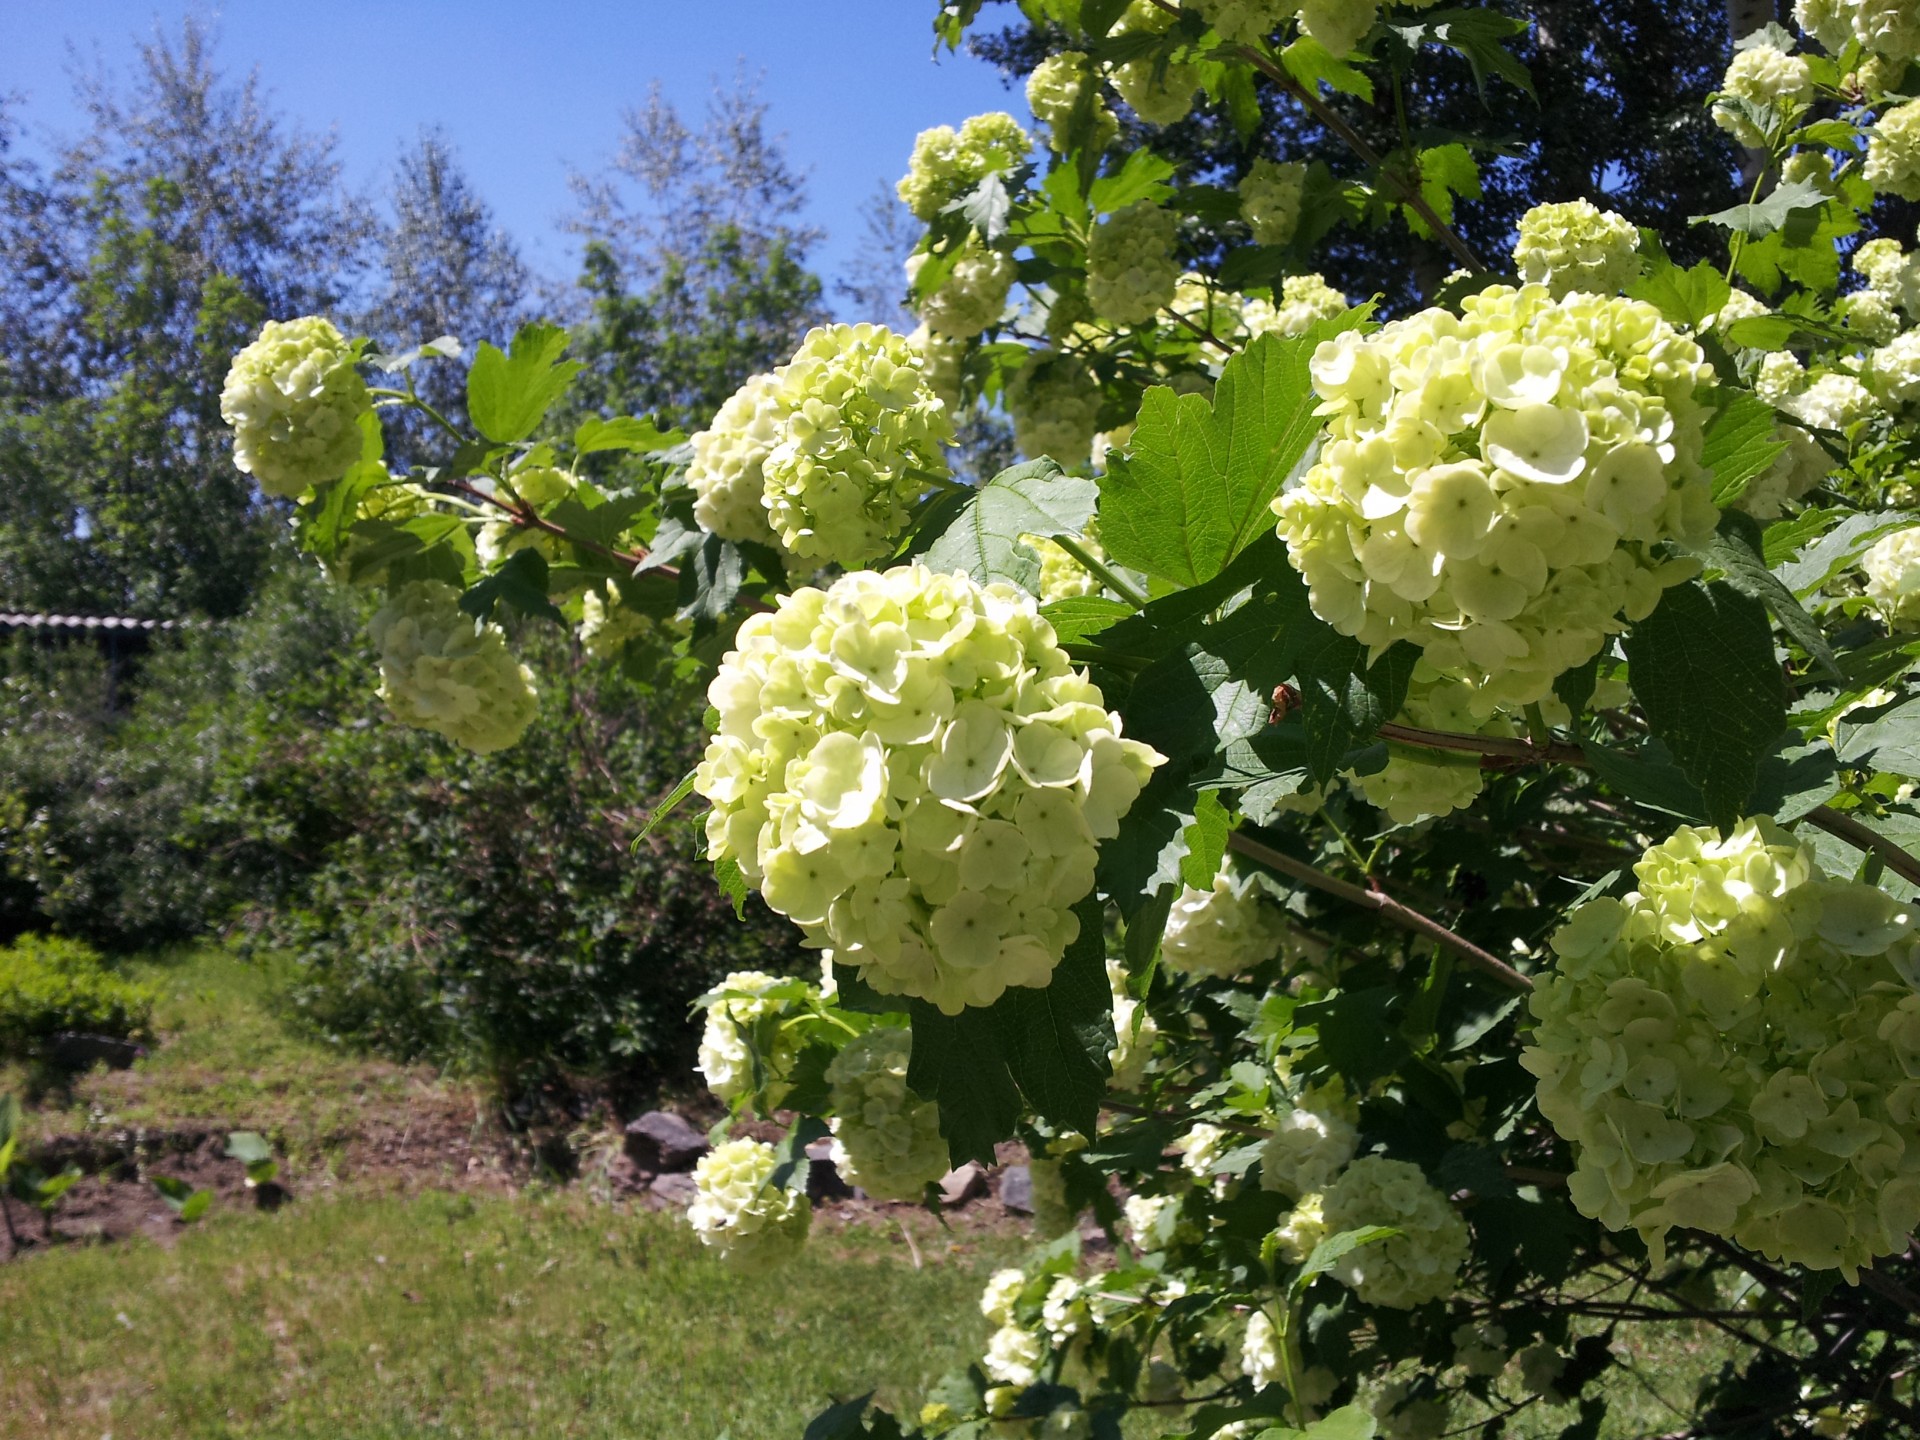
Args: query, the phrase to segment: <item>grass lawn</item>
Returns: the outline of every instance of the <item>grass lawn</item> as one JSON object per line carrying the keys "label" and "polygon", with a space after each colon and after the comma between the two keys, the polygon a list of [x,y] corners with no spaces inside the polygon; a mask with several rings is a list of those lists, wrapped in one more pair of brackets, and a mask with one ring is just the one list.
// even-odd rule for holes
{"label": "grass lawn", "polygon": [[985,1342],[975,1303],[987,1272],[1011,1252],[992,1241],[945,1247],[922,1229],[923,1270],[913,1269],[897,1230],[822,1233],[801,1260],[769,1276],[735,1274],[707,1256],[677,1219],[651,1214],[625,1216],[562,1193],[505,1198],[433,1195],[305,1202],[277,1215],[220,1216],[165,1249],[147,1240],[53,1253],[0,1269],[0,1436],[247,1437],[617,1437],[621,1440],[797,1439],[807,1417],[828,1399],[880,1386],[883,1398],[904,1402]]}

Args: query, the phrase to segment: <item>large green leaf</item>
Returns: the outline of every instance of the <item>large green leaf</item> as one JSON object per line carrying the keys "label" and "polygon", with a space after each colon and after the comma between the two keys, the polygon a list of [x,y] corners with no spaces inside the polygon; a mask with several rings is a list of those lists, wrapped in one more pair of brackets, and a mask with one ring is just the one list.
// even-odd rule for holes
{"label": "large green leaf", "polygon": [[1367,742],[1403,708],[1419,650],[1401,641],[1369,665],[1366,646],[1323,625],[1318,633],[1300,646],[1296,668],[1307,741],[1307,764],[1314,782],[1324,784],[1333,778],[1354,746]]}
{"label": "large green leaf", "polygon": [[1920,518],[1910,513],[1878,511],[1849,516],[1796,553],[1793,559],[1776,567],[1776,572],[1783,583],[1797,595],[1805,597],[1820,589],[1842,571],[1850,567],[1875,543],[1889,533],[1915,524]]}
{"label": "large green leaf", "polygon": [[1775,416],[1772,408],[1747,392],[1737,392],[1717,411],[1706,432],[1702,461],[1712,475],[1712,491],[1715,504],[1725,507],[1738,497],[1753,479],[1769,470],[1786,445],[1775,438]]}
{"label": "large green leaf", "polygon": [[1004,470],[968,500],[958,515],[924,552],[924,563],[939,571],[964,571],[982,584],[1005,579],[1030,590],[1038,589],[1040,560],[1019,538],[1027,533],[1045,538],[1083,534],[1094,513],[1099,491],[1092,480],[1066,475],[1054,461],[1042,458]]}
{"label": "large green leaf", "polygon": [[1782,229],[1795,212],[1823,208],[1829,199],[1812,181],[1803,179],[1780,184],[1764,199],[1754,203],[1738,205],[1709,215],[1691,217],[1691,224],[1710,223],[1759,239]]}
{"label": "large green leaf", "polygon": [[1762,602],[1794,641],[1820,665],[1830,679],[1842,679],[1836,658],[1820,626],[1801,605],[1795,594],[1765,565],[1763,536],[1757,521],[1740,511],[1729,511],[1722,516],[1715,538],[1704,553],[1708,563],[1724,572],[1728,582],[1743,593]]}
{"label": "large green leaf", "polygon": [[1035,1112],[1053,1124],[1093,1135],[1110,1068],[1107,1057],[1114,1044],[1111,989],[1105,970],[1105,936],[1103,906],[1091,896],[1076,908],[1081,930],[1044,988],[1010,988],[992,1008],[1010,1074]]}
{"label": "large green leaf", "polygon": [[561,360],[570,338],[561,327],[538,323],[525,326],[515,335],[507,354],[484,342],[480,345],[468,377],[468,411],[476,427],[489,439],[504,445],[531,437],[555,400],[562,394],[582,367],[580,362]]}
{"label": "large green leaf", "polygon": [[1119,563],[1188,587],[1217,576],[1246,545],[1272,525],[1271,502],[1320,429],[1307,364],[1322,335],[1311,332],[1291,340],[1266,335],[1226,364],[1211,403],[1197,395],[1178,396],[1163,386],[1147,391],[1127,457],[1115,457],[1101,483],[1101,539],[1109,554]]}
{"label": "large green leaf", "polygon": [[1671,324],[1693,330],[1721,310],[1730,296],[1732,287],[1719,269],[1709,261],[1702,261],[1690,269],[1683,269],[1668,262],[1656,263],[1627,289],[1628,295],[1655,305]]}
{"label": "large green leaf", "polygon": [[1786,728],[1787,694],[1764,605],[1721,580],[1702,585],[1696,581],[1669,589],[1654,612],[1631,629],[1624,642],[1633,690],[1655,735],[1666,743],[1682,772],[1699,788],[1709,818],[1724,829],[1744,813],[1757,785],[1761,763]]}

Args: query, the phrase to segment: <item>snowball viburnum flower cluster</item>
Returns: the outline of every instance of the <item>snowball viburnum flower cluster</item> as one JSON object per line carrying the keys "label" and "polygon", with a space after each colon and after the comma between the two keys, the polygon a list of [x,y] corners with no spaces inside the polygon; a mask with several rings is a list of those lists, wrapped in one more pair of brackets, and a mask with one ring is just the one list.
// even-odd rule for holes
{"label": "snowball viburnum flower cluster", "polygon": [[1307,169],[1301,162],[1275,162],[1263,157],[1255,160],[1238,187],[1241,203],[1241,213],[1252,230],[1255,243],[1262,245],[1285,245],[1297,230]]}
{"label": "snowball viburnum flower cluster", "polygon": [[1053,151],[1066,151],[1067,131],[1077,107],[1084,103],[1091,121],[1090,149],[1102,152],[1118,135],[1118,121],[1099,94],[1095,74],[1086,54],[1078,51],[1062,51],[1049,55],[1029,75],[1024,92],[1035,118],[1048,127],[1048,142]]}
{"label": "snowball viburnum flower cluster", "polygon": [[[1297,6],[1300,27],[1309,36],[1338,58],[1349,55],[1372,28],[1382,7],[1377,0],[1307,0]],[[1398,8],[1416,10],[1429,8],[1441,0],[1399,0]]]}
{"label": "snowball viburnum flower cluster", "polygon": [[[951,339],[965,339],[976,336],[1000,320],[1017,267],[1012,256],[987,247],[970,236],[952,267],[937,288],[917,302],[919,314],[932,334]],[[910,256],[905,265],[910,285],[929,258],[924,252]]]}
{"label": "snowball viburnum flower cluster", "polygon": [[1172,301],[1181,272],[1174,254],[1178,214],[1142,199],[1100,221],[1095,227],[1088,248],[1087,290],[1089,299],[1097,315],[1124,325],[1146,322]]}
{"label": "snowball viburnum flower cluster", "polygon": [[258,338],[235,355],[224,384],[220,404],[222,418],[234,431],[236,468],[253,476],[267,494],[295,499],[310,487],[337,480],[361,458],[360,418],[371,411],[371,399],[355,367],[359,353],[328,320],[314,316],[285,322],[267,321]]}
{"label": "snowball viburnum flower cluster", "polygon": [[1452,1293],[1469,1252],[1469,1229],[1444,1194],[1433,1187],[1416,1164],[1369,1155],[1351,1163],[1323,1196],[1325,1223],[1330,1234],[1374,1226],[1396,1227],[1401,1234],[1351,1250],[1331,1272],[1367,1303],[1396,1308],[1411,1308]]}
{"label": "snowball viburnum flower cluster", "polygon": [[1862,556],[1861,568],[1865,576],[1865,594],[1875,610],[1892,631],[1905,632],[1920,630],[1920,527],[1897,531],[1880,539]]}
{"label": "snowball viburnum flower cluster", "polygon": [[1920,1215],[1920,998],[1909,984],[1916,947],[1912,911],[1874,886],[1826,878],[1810,850],[1766,818],[1744,821],[1728,835],[1685,825],[1635,864],[1639,888],[1622,900],[1601,897],[1582,906],[1551,940],[1560,961],[1531,997],[1537,1026],[1522,1062],[1537,1078],[1540,1111],[1576,1151],[1570,1194],[1578,1209],[1612,1229],[1636,1228],[1659,1265],[1670,1226],[1707,1231],[1774,1259],[1847,1274],[1905,1246]]}
{"label": "snowball viburnum flower cluster", "polygon": [[1161,947],[1162,960],[1171,969],[1190,974],[1230,978],[1279,955],[1289,931],[1278,906],[1266,904],[1252,875],[1239,875],[1224,865],[1207,892],[1186,885],[1171,907]]}
{"label": "snowball viburnum flower cluster", "polygon": [[906,1076],[911,1055],[911,1033],[907,1028],[875,1027],[849,1042],[827,1067],[826,1078],[830,1087],[835,1161],[847,1181],[882,1199],[919,1200],[927,1184],[939,1180],[948,1168],[948,1148],[940,1134],[938,1105],[921,1099],[908,1088]]}
{"label": "snowball viburnum flower cluster", "polygon": [[[747,1038],[763,1018],[782,1013],[785,1004],[766,993],[788,982],[760,971],[731,972],[705,997],[706,1016],[696,1062],[710,1092],[728,1104],[755,1089],[752,1059]],[[786,1073],[795,1058],[796,1045],[790,1036],[779,1035],[773,1043],[773,1053],[762,1057],[774,1080]],[[784,1087],[769,1086],[770,1096],[776,1102]]]}
{"label": "snowball viburnum flower cluster", "polygon": [[1920,57],[1920,15],[1907,0],[1797,0],[1794,14],[1799,26],[1817,39],[1824,48],[1837,55],[1856,39],[1867,51],[1898,61]]}
{"label": "snowball viburnum flower cluster", "polygon": [[787,552],[802,559],[853,567],[880,556],[907,524],[908,508],[924,489],[927,475],[946,475],[943,446],[952,436],[945,405],[928,384],[921,349],[883,326],[835,324],[810,330],[792,360],[768,376],[755,376],[721,407],[711,428],[693,436],[695,458],[687,473],[699,522],[724,539],[765,542],[775,538]]}
{"label": "snowball viburnum flower cluster", "polygon": [[[1201,74],[1195,65],[1180,61],[1160,62],[1156,57],[1148,56],[1111,66],[1107,79],[1125,103],[1148,125],[1168,125],[1180,121],[1191,111],[1194,95],[1201,86]],[[1178,15],[1147,0],[1131,0],[1109,33],[1113,37],[1140,34],[1162,34],[1178,22]]]}
{"label": "snowball viburnum flower cluster", "polygon": [[1187,0],[1187,8],[1194,9],[1221,38],[1233,44],[1252,44],[1265,40],[1299,9],[1296,0]]}
{"label": "snowball viburnum flower cluster", "polygon": [[1018,449],[1029,458],[1049,457],[1068,469],[1088,461],[1099,419],[1102,394],[1094,377],[1081,360],[1049,351],[1033,351],[1008,386],[1006,399]]}
{"label": "snowball viburnum flower cluster", "polygon": [[1353,1159],[1358,1143],[1355,1109],[1337,1082],[1307,1092],[1279,1118],[1262,1151],[1261,1188],[1299,1196],[1325,1191],[1344,1167]]}
{"label": "snowball viburnum flower cluster", "polygon": [[1513,257],[1523,282],[1545,285],[1556,298],[1579,292],[1611,296],[1636,278],[1640,272],[1639,233],[1629,220],[1613,212],[1600,210],[1586,200],[1536,206],[1523,216]]}
{"label": "snowball viburnum flower cluster", "polygon": [[380,695],[396,718],[410,726],[432,730],[482,755],[513,745],[538,711],[532,673],[514,659],[499,626],[478,620],[459,608],[460,591],[438,581],[413,581],[396,591],[369,622],[369,634],[379,653]]}
{"label": "snowball viburnum flower cluster", "polygon": [[744,1269],[767,1269],[793,1256],[804,1244],[811,1222],[811,1203],[804,1193],[770,1183],[779,1163],[773,1145],[745,1138],[722,1142],[700,1160],[694,1172],[696,1195],[688,1210],[688,1221],[703,1243],[728,1262]]}
{"label": "snowball viburnum flower cluster", "polygon": [[1044,986],[1080,924],[1071,909],[1092,887],[1097,841],[1111,837],[1160,757],[1149,746],[1123,739],[1096,686],[1073,670],[1031,597],[1008,584],[987,585],[914,566],[845,575],[829,589],[803,588],[745,621],[708,692],[720,721],[696,775],[696,789],[714,805],[706,829],[713,859],[733,858],[771,906],[882,992],[927,998],[947,1013],[992,1002],[1009,986]]}
{"label": "snowball viburnum flower cluster", "polygon": [[1284,277],[1277,300],[1250,297],[1243,308],[1243,319],[1250,338],[1270,333],[1286,337],[1300,336],[1317,323],[1339,316],[1350,307],[1345,295],[1328,284],[1319,273]]}
{"label": "snowball viburnum flower cluster", "polygon": [[1292,563],[1307,581],[1315,613],[1377,651],[1405,638],[1421,647],[1433,671],[1470,685],[1476,715],[1535,702],[1549,694],[1555,676],[1597,654],[1607,637],[1654,610],[1664,589],[1695,573],[1695,562],[1666,556],[1667,542],[1702,543],[1718,519],[1701,459],[1705,410],[1694,397],[1714,376],[1699,347],[1643,302],[1578,294],[1555,301],[1544,286],[1495,287],[1466,299],[1462,317],[1432,308],[1365,336],[1349,331],[1319,346],[1310,367],[1328,437],[1303,482],[1273,502]]}
{"label": "snowball viburnum flower cluster", "polygon": [[1883,112],[1870,131],[1867,156],[1862,172],[1863,177],[1875,190],[1910,200],[1920,200],[1920,100],[1912,100]]}
{"label": "snowball viburnum flower cluster", "polygon": [[1009,172],[1024,162],[1031,148],[1031,139],[1013,116],[1004,112],[989,112],[968,118],[959,129],[944,125],[919,132],[906,174],[897,186],[899,197],[919,220],[931,223],[947,204],[968,194],[988,175]]}
{"label": "snowball viburnum flower cluster", "polygon": [[651,633],[654,627],[653,617],[638,612],[624,603],[616,584],[609,579],[602,590],[587,590],[581,597],[582,614],[576,633],[586,653],[597,658],[617,656],[629,642]]}
{"label": "snowball viburnum flower cluster", "polygon": [[[1721,89],[1727,95],[1755,106],[1773,110],[1788,119],[1812,99],[1814,87],[1808,61],[1769,45],[1756,45],[1736,53],[1723,79]],[[1724,101],[1715,103],[1711,112],[1716,124],[1745,146],[1760,147],[1767,145],[1768,137],[1756,128],[1745,111]]]}

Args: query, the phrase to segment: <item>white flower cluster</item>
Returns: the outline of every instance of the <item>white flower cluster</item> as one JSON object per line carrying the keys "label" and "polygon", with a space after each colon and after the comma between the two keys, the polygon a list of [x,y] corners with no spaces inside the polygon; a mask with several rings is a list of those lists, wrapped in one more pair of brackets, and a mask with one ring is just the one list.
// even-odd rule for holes
{"label": "white flower cluster", "polygon": [[[705,997],[706,1015],[696,1061],[709,1090],[720,1100],[730,1103],[754,1089],[753,1065],[747,1038],[761,1019],[782,1013],[785,1002],[767,997],[766,992],[784,983],[780,978],[759,971],[731,972]],[[797,1054],[792,1037],[782,1034],[774,1043],[774,1053],[761,1057],[772,1081],[785,1074]],[[769,1085],[770,1096],[776,1101],[785,1087]]]}
{"label": "white flower cluster", "polygon": [[695,1170],[696,1195],[687,1212],[689,1222],[704,1245],[715,1250],[723,1260],[743,1269],[765,1270],[787,1259],[803,1247],[811,1223],[812,1205],[804,1193],[771,1184],[778,1162],[774,1146],[745,1138],[726,1141],[701,1158]]}
{"label": "white flower cluster", "polygon": [[[1446,815],[1470,806],[1485,787],[1479,755],[1389,743],[1387,763],[1382,769],[1354,779],[1368,802],[1385,812],[1395,824],[1408,825],[1429,817]],[[1468,734],[1513,735],[1518,729],[1506,710],[1485,717],[1474,713],[1474,688],[1436,673],[1424,660],[1416,666],[1401,719],[1417,728]]]}
{"label": "white flower cluster", "polygon": [[1092,67],[1085,53],[1068,50],[1049,55],[1029,75],[1024,92],[1035,118],[1048,127],[1048,143],[1053,150],[1065,152],[1066,133],[1076,108],[1085,101],[1091,121],[1090,149],[1103,152],[1118,135],[1118,121],[1100,96]]}
{"label": "white flower cluster", "polygon": [[1892,407],[1908,406],[1920,400],[1920,330],[1912,330],[1894,336],[1872,354],[1868,363],[1868,379],[1876,393]]}
{"label": "white flower cluster", "polygon": [[1312,1193],[1300,1197],[1287,1216],[1275,1230],[1278,1252],[1291,1263],[1303,1264],[1330,1234],[1324,1212],[1324,1195]]}
{"label": "white flower cluster", "polygon": [[460,591],[438,581],[413,581],[398,590],[371,619],[368,632],[379,653],[381,677],[380,695],[396,719],[411,726],[432,730],[477,753],[489,753],[515,744],[532,720],[538,707],[531,671],[514,660],[499,626],[483,622],[459,609]]}
{"label": "white flower cluster", "polygon": [[1294,1106],[1280,1115],[1262,1153],[1261,1184],[1264,1189],[1303,1197],[1325,1191],[1354,1157],[1358,1142],[1357,1112],[1338,1081],[1305,1092]]}
{"label": "white flower cluster", "polygon": [[925,487],[924,475],[947,473],[942,447],[952,436],[946,407],[927,382],[920,349],[883,326],[835,324],[810,330],[792,360],[768,376],[754,377],[723,405],[710,429],[693,436],[695,459],[686,476],[696,495],[695,518],[724,539],[776,539],[795,557],[852,568],[882,554],[907,523],[908,508]]}
{"label": "white flower cluster", "polygon": [[1181,274],[1174,251],[1178,224],[1178,214],[1142,199],[1097,223],[1088,246],[1087,294],[1098,316],[1126,325],[1146,322],[1172,300]]}
{"label": "white flower cluster", "polygon": [[1160,951],[1167,967],[1182,973],[1226,978],[1245,972],[1279,955],[1289,931],[1279,907],[1266,903],[1254,877],[1223,864],[1207,892],[1186,885],[1171,907]]}
{"label": "white flower cluster", "polygon": [[582,614],[576,633],[586,653],[597,658],[616,657],[632,641],[651,633],[654,627],[653,617],[637,612],[623,602],[616,584],[609,579],[600,591],[588,590],[581,596]]}
{"label": "white flower cluster", "polygon": [[[1772,109],[1784,120],[1790,121],[1812,98],[1814,87],[1808,61],[1769,45],[1758,45],[1736,52],[1720,86],[1724,94],[1757,107]],[[1759,148],[1767,145],[1769,137],[1757,129],[1743,109],[1717,100],[1711,110],[1717,126],[1730,133],[1742,145]]]}
{"label": "white flower cluster", "polygon": [[1262,157],[1255,160],[1238,185],[1242,215],[1252,230],[1255,243],[1262,245],[1284,245],[1292,238],[1298,226],[1307,167],[1299,162],[1278,162]]}
{"label": "white flower cluster", "polygon": [[1897,531],[1882,538],[1867,551],[1860,562],[1865,578],[1864,593],[1889,629],[1902,634],[1920,630],[1920,526]]}
{"label": "white flower cluster", "polygon": [[1209,26],[1223,39],[1233,44],[1248,45],[1262,42],[1298,11],[1297,0],[1186,0],[1187,7],[1197,11]]}
{"label": "white flower cluster", "polygon": [[1523,282],[1545,285],[1556,299],[1578,292],[1612,296],[1640,274],[1639,233],[1631,222],[1613,212],[1600,210],[1585,199],[1537,206],[1523,216],[1513,257]]}
{"label": "white flower cluster", "polygon": [[1537,1026],[1522,1063],[1537,1076],[1539,1109],[1576,1151],[1570,1194],[1578,1209],[1611,1228],[1637,1228],[1659,1265],[1670,1226],[1708,1231],[1777,1260],[1854,1275],[1877,1256],[1904,1250],[1920,1214],[1920,998],[1905,981],[1916,951],[1911,911],[1874,886],[1827,879],[1809,850],[1765,817],[1744,821],[1726,838],[1708,828],[1682,827],[1635,864],[1639,889],[1622,900],[1599,898],[1581,907],[1551,940],[1560,963],[1531,997]]}
{"label": "white flower cluster", "polygon": [[772,374],[751,376],[718,410],[710,427],[691,436],[693,459],[685,476],[695,495],[694,514],[700,527],[724,539],[778,546],[767,519],[763,464],[783,438],[786,408],[781,399],[781,382]]}
{"label": "white flower cluster", "polygon": [[[1038,596],[1043,604],[1063,599],[1097,595],[1103,590],[1100,581],[1055,540],[1033,535],[1022,535],[1019,539],[1039,556],[1041,564]],[[1106,555],[1095,539],[1090,535],[1080,537],[1080,542],[1094,558],[1104,560]]]}
{"label": "white flower cluster", "polygon": [[1775,427],[1774,438],[1787,445],[1767,472],[1752,479],[1733,503],[1734,507],[1764,522],[1778,518],[1787,503],[1797,501],[1824,480],[1834,463],[1818,442],[1797,426],[1781,424]]}
{"label": "white flower cluster", "polygon": [[948,1168],[948,1149],[940,1135],[938,1105],[921,1099],[908,1088],[906,1079],[911,1053],[911,1032],[906,1028],[876,1027],[847,1043],[826,1070],[833,1110],[834,1158],[846,1180],[880,1199],[919,1200],[927,1184],[939,1180]]}
{"label": "white flower cluster", "polygon": [[[1185,61],[1165,61],[1151,55],[1112,66],[1107,74],[1112,87],[1143,122],[1153,125],[1170,125],[1184,118],[1191,110],[1194,97],[1202,84],[1198,67]],[[1109,34],[1115,37],[1136,34],[1163,34],[1178,21],[1178,15],[1147,0],[1132,0]]]}
{"label": "white flower cluster", "polygon": [[1111,958],[1105,963],[1114,1006],[1112,1017],[1116,1041],[1108,1056],[1111,1069],[1111,1087],[1123,1091],[1135,1089],[1140,1085],[1159,1033],[1156,1021],[1128,991],[1126,968],[1118,961]]}
{"label": "white flower cluster", "polygon": [[329,321],[315,316],[285,322],[267,321],[258,338],[235,355],[223,387],[220,403],[222,418],[234,431],[236,467],[252,476],[268,494],[293,500],[310,487],[338,479],[359,460],[362,450],[361,417],[371,411],[371,399],[355,367],[357,352]]}
{"label": "white flower cluster", "polygon": [[1008,986],[1044,986],[1079,926],[1071,909],[1092,886],[1098,840],[1111,837],[1160,757],[1149,746],[1123,739],[1096,686],[1073,670],[1031,597],[1006,584],[988,586],[914,566],[845,575],[826,590],[805,587],[745,621],[708,692],[720,720],[696,775],[696,787],[713,805],[706,830],[713,859],[733,858],[771,906],[882,992],[924,997],[948,1013],[993,1002]]}
{"label": "white flower cluster", "polygon": [[1836,55],[1856,40],[1868,51],[1896,62],[1920,57],[1920,14],[1908,0],[1796,0],[1795,19],[1802,29],[1815,37],[1825,49]]}
{"label": "white flower cluster", "polygon": [[1871,391],[1854,375],[1841,370],[1825,370],[1811,375],[1795,355],[1786,351],[1767,353],[1754,380],[1757,395],[1810,428],[1842,431],[1878,413],[1881,406]]}
{"label": "white flower cluster", "polygon": [[1098,427],[1101,393],[1092,372],[1077,358],[1037,349],[1030,354],[1007,387],[1006,399],[1018,450],[1029,458],[1049,457],[1067,469],[1087,463]]}
{"label": "white flower cluster", "polygon": [[1010,113],[990,112],[968,118],[957,131],[945,125],[919,132],[906,174],[897,185],[899,196],[917,218],[927,223],[935,219],[947,204],[973,191],[986,176],[1011,171],[1025,160],[1031,148],[1031,139]]}
{"label": "white flower cluster", "polygon": [[1664,589],[1694,574],[1693,562],[1664,556],[1665,542],[1702,543],[1717,521],[1701,459],[1705,412],[1693,395],[1714,377],[1699,347],[1643,302],[1578,294],[1557,301],[1541,286],[1495,287],[1466,299],[1462,318],[1431,308],[1364,337],[1350,331],[1319,347],[1309,368],[1327,420],[1327,440],[1303,482],[1273,502],[1292,563],[1307,581],[1316,614],[1377,651],[1405,638],[1419,645],[1433,671],[1472,686],[1472,711],[1483,716],[1543,699],[1557,675],[1595,655],[1609,636],[1654,610]]}
{"label": "white flower cluster", "polygon": [[1366,1303],[1408,1309],[1451,1294],[1469,1251],[1469,1230],[1446,1196],[1432,1186],[1415,1164],[1370,1155],[1352,1162],[1324,1195],[1325,1224],[1331,1234],[1373,1226],[1395,1227],[1401,1234],[1352,1250],[1331,1271]]}
{"label": "white flower cluster", "polygon": [[1250,1318],[1243,1339],[1240,1358],[1241,1371],[1252,1381],[1257,1390],[1285,1379],[1285,1373],[1279,1333],[1265,1309],[1256,1309]]}
{"label": "white flower cluster", "polygon": [[1910,200],[1920,200],[1920,100],[1911,100],[1882,113],[1870,131],[1867,157],[1862,172],[1864,178],[1875,190]]}
{"label": "white flower cluster", "polygon": [[1244,322],[1250,339],[1269,333],[1291,338],[1303,334],[1318,322],[1339,316],[1349,308],[1348,298],[1328,284],[1319,273],[1284,277],[1278,302],[1256,297],[1248,298],[1243,311]]}
{"label": "white flower cluster", "polygon": [[1180,1153],[1182,1165],[1192,1177],[1204,1183],[1210,1182],[1214,1177],[1216,1167],[1226,1155],[1230,1146],[1230,1134],[1225,1129],[1207,1122],[1200,1122],[1175,1140],[1172,1148]]}
{"label": "white flower cluster", "polygon": [[[988,247],[970,235],[960,254],[938,287],[918,301],[918,311],[931,334],[951,339],[970,339],[1000,321],[1017,268],[1012,256]],[[905,264],[910,285],[929,258],[924,251],[909,257]]]}
{"label": "white flower cluster", "polygon": [[[1379,0],[1306,0],[1297,6],[1300,27],[1309,36],[1337,57],[1349,56],[1372,28],[1381,8]],[[1417,10],[1429,8],[1441,0],[1399,0],[1398,8]]]}

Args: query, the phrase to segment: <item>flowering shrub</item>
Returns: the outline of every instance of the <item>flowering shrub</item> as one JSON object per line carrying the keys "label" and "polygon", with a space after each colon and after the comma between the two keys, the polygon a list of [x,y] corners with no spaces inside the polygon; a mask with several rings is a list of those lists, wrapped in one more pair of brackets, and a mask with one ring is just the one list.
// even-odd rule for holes
{"label": "flowering shrub", "polygon": [[1124,325],[1145,322],[1171,301],[1180,273],[1173,253],[1178,217],[1143,199],[1099,223],[1088,246],[1088,297],[1100,313]]}

